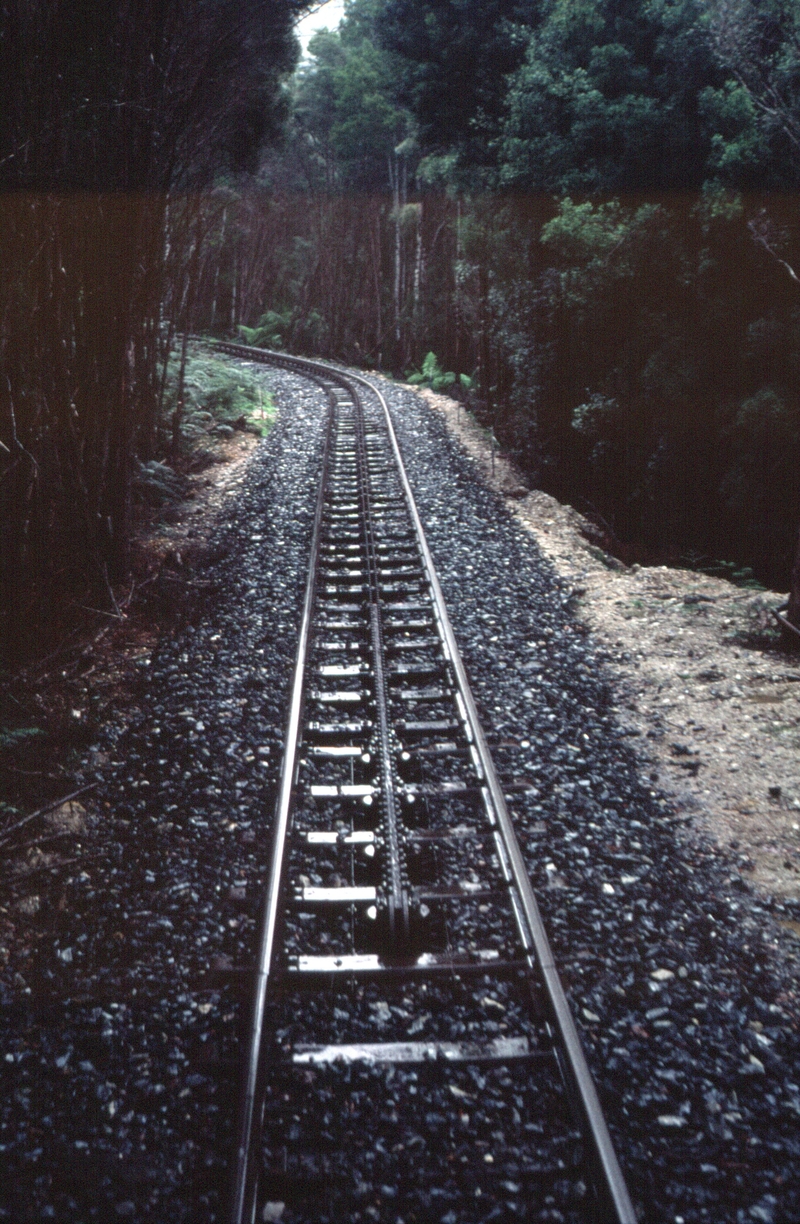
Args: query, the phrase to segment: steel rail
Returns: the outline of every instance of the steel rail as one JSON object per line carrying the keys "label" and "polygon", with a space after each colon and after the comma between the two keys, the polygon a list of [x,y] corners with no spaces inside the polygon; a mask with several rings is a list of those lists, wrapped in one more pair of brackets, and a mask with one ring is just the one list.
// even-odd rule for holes
{"label": "steel rail", "polygon": [[[440,634],[455,675],[465,717],[484,779],[484,798],[487,811],[493,817],[522,912],[514,906],[522,942],[541,981],[556,1040],[563,1057],[562,1076],[574,1092],[596,1170],[602,1220],[620,1224],[637,1224],[637,1217],[626,1186],[577,1029],[556,966],[544,924],[481,723],[402,458],[388,405],[380,390],[366,378],[319,363],[240,345],[221,343],[216,348],[266,364],[275,364],[319,381],[324,379],[336,382],[353,394],[353,382],[367,387],[380,402],[410,516],[417,537],[432,597]],[[295,766],[294,743],[291,768],[283,770],[268,897],[274,924],[276,916],[283,849],[278,844],[279,835],[285,839]],[[271,957],[274,928],[264,936],[259,955],[256,998],[262,1000],[259,1034],[263,1036],[263,1011],[269,967],[263,956]],[[299,649],[290,723],[298,734],[302,698],[303,674]],[[313,555],[303,625],[306,645],[313,594]],[[248,1071],[248,1087],[255,1102],[259,1055],[251,1050],[251,1061],[256,1065]],[[252,1224],[253,1217],[234,1215],[231,1224]],[[315,523],[316,544],[322,509],[321,490]],[[237,1167],[248,1158],[239,1143]]]}
{"label": "steel rail", "polygon": [[278,921],[278,908],[281,891],[285,848],[291,813],[291,802],[297,766],[297,754],[303,706],[305,671],[315,595],[323,511],[328,479],[331,435],[335,408],[335,398],[329,393],[329,410],[323,448],[322,468],[310,547],[310,558],[293,677],[282,768],[276,807],[271,856],[263,907],[261,937],[257,956],[253,997],[247,1043],[247,1060],[242,1092],[235,1154],[230,1216],[231,1224],[254,1224],[257,1204],[257,1182],[251,1159],[254,1133],[260,1128],[259,1107],[263,1108],[260,1089],[266,1006]]}
{"label": "steel rail", "polygon": [[622,1173],[571,1011],[557,971],[549,941],[505,799],[482,727],[430,552],[408,479],[387,403],[380,390],[366,379],[351,374],[353,379],[370,387],[381,404],[410,512],[418,537],[442,632],[456,676],[496,817],[533,946],[536,964],[577,1092],[584,1121],[615,1219],[621,1224],[637,1224],[637,1217]]}

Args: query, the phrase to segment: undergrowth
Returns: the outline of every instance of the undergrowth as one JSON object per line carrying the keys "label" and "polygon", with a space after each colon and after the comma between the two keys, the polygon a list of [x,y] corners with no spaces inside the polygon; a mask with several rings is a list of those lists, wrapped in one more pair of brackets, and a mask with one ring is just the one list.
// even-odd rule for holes
{"label": "undergrowth", "polygon": [[[259,378],[247,371],[232,366],[230,362],[197,348],[189,350],[184,379],[184,409],[181,433],[188,444],[208,435],[226,436],[227,430],[238,426],[260,436],[265,436],[275,419],[275,408],[272,398]],[[169,416],[177,402],[180,354],[175,350],[170,361],[166,382],[165,409]]]}
{"label": "undergrowth", "polygon": [[23,742],[32,738],[38,737],[44,734],[40,728],[27,726],[19,727],[9,727],[0,725],[0,750],[5,749],[13,749]]}
{"label": "undergrowth", "polygon": [[756,591],[762,591],[766,590],[765,586],[755,578],[753,569],[733,561],[715,560],[704,556],[691,553],[681,559],[684,568],[710,576],[726,580],[739,587]]}
{"label": "undergrowth", "polygon": [[455,373],[442,370],[435,353],[431,351],[426,356],[419,371],[409,371],[406,375],[406,381],[412,385],[422,385],[430,387],[434,392],[440,392],[452,387],[457,384],[465,391],[470,391],[473,387],[473,380],[467,375],[462,373],[457,380]]}
{"label": "undergrowth", "polygon": [[220,456],[218,443],[238,430],[264,437],[275,421],[276,409],[270,393],[256,375],[208,352],[198,345],[191,345],[187,354],[183,388],[183,410],[179,418],[177,451],[174,444],[175,416],[178,405],[180,373],[180,350],[173,350],[167,370],[162,417],[163,431],[159,449],[167,461],[153,459],[139,463],[133,484],[138,500],[157,508],[182,500],[187,491],[186,473],[199,471],[217,461]]}

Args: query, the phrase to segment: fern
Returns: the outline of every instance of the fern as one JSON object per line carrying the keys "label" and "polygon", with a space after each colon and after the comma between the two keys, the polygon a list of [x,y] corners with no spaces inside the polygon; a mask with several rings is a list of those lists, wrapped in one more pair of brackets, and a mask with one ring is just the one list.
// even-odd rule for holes
{"label": "fern", "polygon": [[[452,372],[446,372],[442,370],[435,354],[431,351],[426,355],[420,371],[407,373],[407,381],[413,385],[426,385],[436,392],[442,391],[456,383],[456,375]],[[467,376],[461,375],[462,380]]]}
{"label": "fern", "polygon": [[735,561],[711,560],[695,553],[689,553],[682,559],[687,568],[706,575],[724,579],[741,588],[757,591],[765,591],[764,585],[755,578],[752,567],[741,565]]}
{"label": "fern", "polygon": [[284,334],[291,325],[291,314],[290,310],[278,311],[271,310],[264,313],[259,320],[257,326],[252,328],[239,323],[239,331],[248,344],[254,347],[263,347],[281,350],[284,346]]}

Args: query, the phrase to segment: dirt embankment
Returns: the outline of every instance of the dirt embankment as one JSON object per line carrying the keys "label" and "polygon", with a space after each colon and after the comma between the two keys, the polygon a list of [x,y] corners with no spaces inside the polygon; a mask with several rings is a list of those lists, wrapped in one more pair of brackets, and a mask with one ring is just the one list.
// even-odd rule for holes
{"label": "dirt embankment", "polygon": [[590,630],[617,687],[619,720],[629,734],[644,773],[654,786],[671,795],[694,833],[706,835],[733,854],[739,874],[761,892],[800,901],[800,657],[783,651],[777,643],[771,611],[786,598],[778,593],[750,591],[692,571],[665,567],[627,567],[597,546],[598,530],[575,510],[540,491],[526,491],[521,477],[509,462],[492,454],[487,435],[453,400],[422,389],[421,393],[475,460],[485,480],[507,499],[510,510],[536,539],[561,576],[573,585],[575,609]]}
{"label": "dirt embankment", "polygon": [[[26,868],[27,860],[17,862],[16,853],[33,856],[33,865],[41,869],[40,841],[58,841],[62,833],[81,831],[60,826],[60,808],[48,806],[82,786],[86,752],[102,766],[102,754],[91,747],[105,722],[125,722],[137,709],[141,676],[140,663],[150,655],[161,635],[172,632],[193,605],[204,597],[203,565],[209,558],[209,536],[229,498],[236,496],[257,437],[238,431],[210,446],[211,463],[201,471],[185,476],[181,499],[152,509],[141,505],[139,526],[132,544],[131,573],[114,592],[115,607],[103,610],[77,606],[73,613],[74,628],[48,657],[0,675],[0,844],[6,849],[6,866]],[[58,863],[61,846],[55,845],[45,866]],[[32,813],[41,811],[41,818],[29,820]]]}

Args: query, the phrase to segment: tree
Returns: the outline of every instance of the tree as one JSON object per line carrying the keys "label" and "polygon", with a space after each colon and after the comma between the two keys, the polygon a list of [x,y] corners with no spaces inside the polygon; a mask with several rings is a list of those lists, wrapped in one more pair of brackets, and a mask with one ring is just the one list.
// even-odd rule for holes
{"label": "tree", "polygon": [[135,454],[149,455],[157,434],[161,363],[165,357],[161,304],[183,296],[167,286],[167,276],[194,266],[165,242],[171,192],[205,187],[218,172],[234,172],[252,163],[260,143],[279,123],[284,104],[279,83],[297,59],[292,24],[299,0],[199,0],[188,17],[180,0],[92,0],[76,6],[9,0],[0,11],[0,258],[4,273],[0,302],[0,518],[2,641],[10,652],[31,646],[45,623],[59,623],[69,590],[95,586],[113,610],[113,585],[126,567]]}
{"label": "tree", "polygon": [[[375,42],[374,29],[378,0],[350,0],[338,31],[319,31],[309,43],[309,61],[297,73],[291,134],[280,154],[272,157],[264,170],[275,200],[286,200],[285,189],[307,193],[307,206],[296,208],[297,233],[284,267],[293,274],[279,277],[281,296],[271,293],[266,309],[293,315],[288,335],[299,340],[304,319],[316,318],[315,335],[301,337],[319,351],[382,364],[387,360],[400,370],[417,355],[413,350],[425,278],[425,222],[422,201],[411,198],[418,155],[411,116],[398,100],[393,57]],[[278,205],[294,212],[295,204]]]}
{"label": "tree", "polygon": [[709,0],[707,22],[711,45],[720,63],[731,76],[720,99],[721,106],[738,102],[739,122],[731,124],[723,139],[724,144],[740,144],[747,133],[750,141],[759,138],[770,155],[761,159],[772,185],[783,188],[797,186],[800,170],[800,13],[792,0],[769,0],[758,4],[751,0]]}
{"label": "tree", "polygon": [[[725,177],[740,177],[755,165],[772,186],[796,188],[800,179],[800,15],[795,4],[774,0],[758,5],[751,0],[710,0],[708,19],[711,43],[721,64],[734,75],[721,90],[706,99],[720,120],[721,133],[716,137],[718,168]],[[762,250],[787,274],[796,287],[800,282],[792,263],[784,257],[788,234],[773,223],[765,207],[749,219],[750,234]],[[800,535],[792,564],[788,619],[800,629]]]}
{"label": "tree", "polygon": [[531,32],[523,62],[510,79],[498,148],[501,183],[518,188],[564,192],[654,191],[666,188],[697,189],[703,181],[710,143],[698,104],[698,89],[715,81],[719,72],[697,22],[698,9],[692,0],[669,4],[662,0],[646,5],[637,0],[601,0],[587,5],[551,5],[540,25]]}
{"label": "tree", "polygon": [[497,134],[506,99],[506,78],[518,67],[524,55],[529,29],[537,21],[542,5],[539,0],[386,0],[377,17],[377,32],[383,46],[395,54],[401,98],[414,114],[423,150],[438,154],[455,152],[468,181],[478,182],[493,163],[492,142]]}
{"label": "tree", "polygon": [[[776,584],[790,565],[800,480],[797,374],[800,367],[800,307],[795,296],[800,240],[792,198],[751,194],[790,182],[786,132],[756,97],[757,77],[723,63],[713,26],[715,7],[696,0],[589,0],[585,3],[448,0],[350,0],[341,30],[319,36],[292,89],[295,106],[288,140],[262,163],[258,183],[238,183],[206,248],[222,254],[200,260],[199,316],[307,351],[405,372],[433,351],[445,369],[477,376],[472,406],[546,490],[600,514],[641,560],[733,556]],[[790,16],[771,0],[754,6],[761,47],[780,76],[783,101],[792,99]]]}

